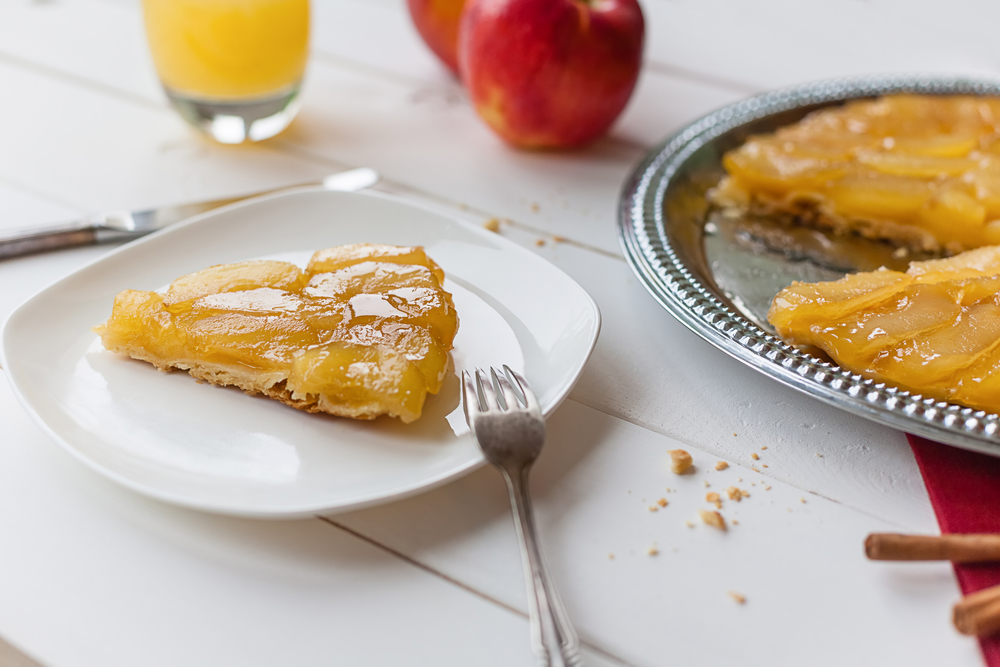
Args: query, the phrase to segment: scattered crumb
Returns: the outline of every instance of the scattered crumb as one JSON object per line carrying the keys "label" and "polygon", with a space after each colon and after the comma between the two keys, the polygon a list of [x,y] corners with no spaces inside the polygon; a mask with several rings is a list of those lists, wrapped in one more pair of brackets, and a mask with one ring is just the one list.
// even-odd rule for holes
{"label": "scattered crumb", "polygon": [[654,546],[648,548],[646,553],[650,556],[655,556],[659,554],[659,550]]}
{"label": "scattered crumb", "polygon": [[756,453],[751,453],[750,457],[754,460],[759,460],[759,455]]}
{"label": "scattered crumb", "polygon": [[566,238],[562,236],[558,235],[553,235],[551,240],[555,243],[561,243],[566,241]]}
{"label": "scattered crumb", "polygon": [[537,239],[535,243],[536,246],[540,247],[544,246],[546,242],[545,241],[544,239]]}
{"label": "scattered crumb", "polygon": [[736,603],[742,605],[746,603],[746,598],[745,596],[734,591],[727,591],[727,595]]}
{"label": "scattered crumb", "polygon": [[726,530],[726,524],[724,518],[716,511],[702,510],[698,510],[698,513],[703,522],[708,525],[724,531]]}
{"label": "scattered crumb", "polygon": [[768,468],[769,467],[768,464],[762,464],[763,469],[764,468]]}
{"label": "scattered crumb", "polygon": [[816,455],[816,457],[823,458],[823,454],[817,452]]}
{"label": "scattered crumb", "polygon": [[652,505],[648,507],[648,509],[650,512],[654,512],[658,511],[659,507],[656,505]]}
{"label": "scattered crumb", "polygon": [[538,203],[533,202],[532,204],[531,202],[530,208],[533,212],[537,212],[541,209]]}
{"label": "scattered crumb", "polygon": [[685,526],[689,528],[693,528],[694,527],[694,523],[688,520],[685,520],[684,523]]}
{"label": "scattered crumb", "polygon": [[500,222],[498,218],[490,218],[484,222],[482,226],[487,230],[498,234],[500,227]]}
{"label": "scattered crumb", "polygon": [[722,503],[721,497],[718,493],[710,492],[706,495],[705,499],[707,502],[715,504],[717,509],[721,509]]}
{"label": "scattered crumb", "polygon": [[680,449],[667,451],[671,457],[671,470],[677,474],[683,474],[687,471],[692,468],[692,457],[686,450]]}
{"label": "scattered crumb", "polygon": [[750,494],[746,489],[740,491],[740,492],[743,498],[747,498],[750,497]]}
{"label": "scattered crumb", "polygon": [[734,486],[730,486],[725,490],[730,500],[734,500],[738,502],[742,499],[742,493],[738,488]]}
{"label": "scattered crumb", "polygon": [[614,560],[615,559],[615,555],[613,553],[609,553],[608,555],[608,559],[610,560]]}
{"label": "scattered crumb", "polygon": [[705,488],[709,488],[710,487],[710,483],[706,480],[703,480],[703,483]]}
{"label": "scattered crumb", "polygon": [[727,462],[723,461],[718,461],[715,466],[715,470],[720,471],[727,469],[729,467]]}
{"label": "scattered crumb", "polygon": [[767,446],[763,446],[759,449],[763,450],[767,450],[768,448]]}
{"label": "scattered crumb", "polygon": [[737,481],[740,482],[744,481],[743,480],[742,477],[738,477]]}
{"label": "scattered crumb", "polygon": [[731,523],[734,525],[739,525],[739,521],[736,519],[732,519]]}
{"label": "scattered crumb", "polygon": [[664,498],[660,498],[657,502],[657,504],[661,507],[666,507],[668,503],[668,501]]}
{"label": "scattered crumb", "polygon": [[628,489],[630,490],[627,492],[632,493],[632,489]]}
{"label": "scattered crumb", "polygon": [[800,502],[804,504],[807,502],[805,498],[803,497],[804,498],[800,498]]}
{"label": "scattered crumb", "polygon": [[737,434],[735,431],[733,434],[734,437],[738,435]]}
{"label": "scattered crumb", "polygon": [[760,470],[755,466],[751,466],[751,470],[752,470],[755,472],[760,473]]}
{"label": "scattered crumb", "polygon": [[755,483],[753,482],[751,482],[751,486],[755,486]]}
{"label": "scattered crumb", "polygon": [[665,487],[666,492],[672,492],[672,489],[668,488],[670,487]]}

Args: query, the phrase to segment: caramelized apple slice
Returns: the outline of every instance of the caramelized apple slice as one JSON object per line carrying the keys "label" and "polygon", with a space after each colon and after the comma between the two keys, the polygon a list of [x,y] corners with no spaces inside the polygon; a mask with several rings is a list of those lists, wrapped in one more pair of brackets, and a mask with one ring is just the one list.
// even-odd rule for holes
{"label": "caramelized apple slice", "polygon": [[943,280],[954,280],[1000,274],[1000,247],[985,247],[968,251],[949,258],[929,260],[910,263],[906,273],[918,282],[923,283],[939,282]]}
{"label": "caramelized apple slice", "polygon": [[[796,282],[776,295],[768,312],[768,319],[782,337],[798,342],[800,334],[817,321],[834,321],[862,308],[876,304],[902,290],[913,280],[909,275],[893,271],[881,270],[873,272],[848,275],[838,281],[815,283]],[[812,344],[808,341],[802,340],[802,344]]]}
{"label": "caramelized apple slice", "polygon": [[439,283],[443,284],[444,274],[440,267],[428,257],[422,247],[411,247],[376,244],[354,244],[324,249],[313,254],[306,271],[311,274],[326,273],[369,261],[388,263],[419,265],[430,269],[438,279]]}
{"label": "caramelized apple slice", "polygon": [[959,302],[962,291],[937,285],[912,285],[872,309],[854,312],[841,319],[818,322],[811,326],[814,343],[849,368],[867,367],[879,352],[897,345],[906,339],[926,335],[940,328],[952,325],[961,313]]}
{"label": "caramelized apple slice", "polygon": [[875,360],[870,368],[874,374],[893,383],[916,389],[923,388],[934,389],[954,375],[969,367],[1000,344],[1000,306],[990,303],[984,303],[965,308],[953,325],[936,331],[927,336],[908,339]]}
{"label": "caramelized apple slice", "polygon": [[291,263],[276,261],[258,260],[230,264],[218,265],[180,277],[171,284],[164,299],[166,306],[199,298],[206,295],[267,287],[282,290],[298,291],[309,279],[298,267]]}
{"label": "caramelized apple slice", "polygon": [[360,419],[372,419],[380,414],[388,414],[409,423],[419,418],[426,395],[425,377],[406,357],[390,348],[364,346],[343,342],[336,342],[321,348],[302,351],[294,361],[288,381],[293,400],[305,400],[318,397],[320,409],[326,404],[349,407],[352,417]]}

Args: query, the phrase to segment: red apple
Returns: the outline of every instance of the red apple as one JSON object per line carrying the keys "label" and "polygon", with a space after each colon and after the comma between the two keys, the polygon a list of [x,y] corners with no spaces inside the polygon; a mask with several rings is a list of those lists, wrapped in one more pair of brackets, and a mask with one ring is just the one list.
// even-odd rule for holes
{"label": "red apple", "polygon": [[431,49],[454,73],[458,74],[457,48],[459,23],[465,0],[407,0],[411,17],[420,35]]}
{"label": "red apple", "polygon": [[623,110],[635,86],[640,67],[645,25],[637,0],[468,0],[459,29],[459,71],[477,112],[502,138],[515,145],[531,148],[561,148],[583,145],[602,135]]}

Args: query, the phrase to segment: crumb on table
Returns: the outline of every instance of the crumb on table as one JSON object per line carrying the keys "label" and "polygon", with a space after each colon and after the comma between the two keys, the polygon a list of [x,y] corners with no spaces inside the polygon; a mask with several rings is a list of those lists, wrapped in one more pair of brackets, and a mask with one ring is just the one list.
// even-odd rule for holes
{"label": "crumb on table", "polygon": [[742,492],[738,488],[734,486],[729,486],[726,490],[729,499],[739,502],[742,498]]}
{"label": "crumb on table", "polygon": [[647,555],[651,556],[655,556],[659,554],[659,550],[654,546],[652,546],[647,549]]}
{"label": "crumb on table", "polygon": [[484,222],[482,226],[487,230],[495,233],[499,232],[500,227],[500,223],[499,219],[494,217],[489,219]]}
{"label": "crumb on table", "polygon": [[724,518],[717,511],[713,511],[698,509],[698,514],[704,523],[715,528],[725,531],[726,529],[726,524]]}
{"label": "crumb on table", "polygon": [[727,469],[729,466],[727,462],[725,461],[718,461],[715,466],[715,470],[720,471]]}
{"label": "crumb on table", "polygon": [[671,470],[677,474],[682,474],[691,469],[693,461],[691,456],[686,450],[680,449],[673,450],[669,450],[668,453],[671,457]]}
{"label": "crumb on table", "polygon": [[721,509],[722,503],[721,497],[718,493],[714,492],[710,492],[705,497],[706,501],[715,505],[717,509]]}
{"label": "crumb on table", "polygon": [[759,455],[756,453],[751,453],[751,455],[750,455],[753,460],[759,460]]}
{"label": "crumb on table", "polygon": [[657,502],[657,504],[661,507],[666,507],[668,503],[668,501],[664,498],[660,498]]}
{"label": "crumb on table", "polygon": [[727,595],[736,603],[742,605],[746,603],[746,597],[743,595],[734,591],[727,591]]}

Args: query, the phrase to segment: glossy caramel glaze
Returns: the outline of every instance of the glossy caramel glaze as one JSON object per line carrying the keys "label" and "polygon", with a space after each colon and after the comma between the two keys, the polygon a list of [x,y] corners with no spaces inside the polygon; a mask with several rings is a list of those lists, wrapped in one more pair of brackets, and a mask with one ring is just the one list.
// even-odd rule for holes
{"label": "glossy caramel glaze", "polygon": [[945,259],[911,263],[906,273],[884,270],[850,275],[838,281],[822,283],[794,283],[775,296],[767,318],[785,340],[793,344],[817,346],[828,353],[841,366],[866,377],[933,398],[956,402],[990,412],[1000,412],[1000,247],[985,247]]}
{"label": "glossy caramel glaze", "polygon": [[459,321],[450,294],[442,289],[443,271],[418,247],[357,244],[317,251],[305,271],[287,262],[252,261],[216,266],[176,279],[164,293],[127,290],[117,295],[109,321],[97,329],[105,348],[152,363],[162,370],[181,369],[216,384],[228,384],[271,396],[301,409],[367,419],[386,413],[409,423],[420,416],[426,395],[440,391]]}
{"label": "glossy caramel glaze", "polygon": [[722,162],[728,174],[713,195],[719,203],[752,207],[763,213],[788,213],[804,222],[889,240],[921,250],[954,252],[986,245],[1000,244],[1000,98],[986,97],[900,95],[859,101],[814,112],[801,121],[771,134],[752,137],[743,145],[726,153]]}

